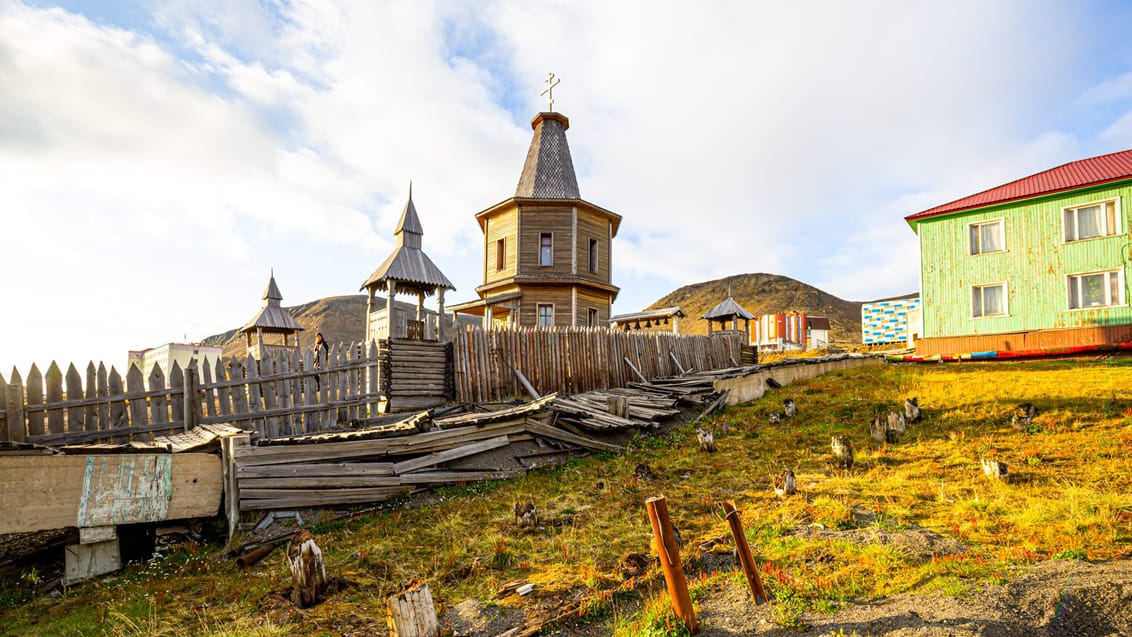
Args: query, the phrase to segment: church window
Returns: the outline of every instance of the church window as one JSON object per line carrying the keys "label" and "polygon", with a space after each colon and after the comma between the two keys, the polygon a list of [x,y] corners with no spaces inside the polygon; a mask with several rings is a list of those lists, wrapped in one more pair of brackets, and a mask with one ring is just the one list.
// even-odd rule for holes
{"label": "church window", "polygon": [[554,309],[553,304],[541,304],[537,304],[537,310],[538,326],[543,327],[549,327],[553,326],[554,318]]}
{"label": "church window", "polygon": [[553,261],[553,237],[552,233],[540,233],[540,251],[539,266],[551,266]]}

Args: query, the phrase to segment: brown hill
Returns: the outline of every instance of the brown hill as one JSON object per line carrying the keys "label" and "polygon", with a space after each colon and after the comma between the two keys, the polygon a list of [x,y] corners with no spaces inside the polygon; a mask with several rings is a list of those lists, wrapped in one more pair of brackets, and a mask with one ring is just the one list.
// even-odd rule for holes
{"label": "brown hill", "polygon": [[[359,294],[323,298],[300,305],[286,308],[304,329],[301,335],[303,346],[310,346],[314,341],[314,335],[321,331],[330,344],[359,342],[364,339],[365,329],[366,295]],[[226,332],[208,337],[201,342],[206,345],[221,346],[225,357],[246,354],[244,337],[239,332],[239,327]]]}
{"label": "brown hill", "polygon": [[861,339],[861,302],[846,301],[814,287],[785,276],[763,273],[738,275],[684,286],[653,303],[648,309],[680,306],[688,318],[680,321],[680,332],[692,334],[707,334],[708,323],[699,318],[728,296],[729,291],[734,300],[757,317],[766,314],[790,311],[804,312],[808,315],[823,316],[830,319],[832,340],[840,342],[859,343]]}
{"label": "brown hill", "polygon": [[[843,300],[813,287],[784,276],[759,273],[740,275],[684,286],[657,301],[649,309],[679,305],[689,317],[681,322],[681,333],[701,334],[707,332],[707,323],[698,318],[727,296],[729,287],[734,299],[754,315],[792,310],[830,318],[835,341],[860,342],[860,303]],[[365,294],[329,297],[286,308],[303,327],[302,342],[309,347],[316,333],[321,332],[330,344],[359,342],[364,338]],[[245,354],[244,337],[235,329],[203,339],[202,344],[222,346],[224,357]],[[416,305],[397,301],[398,305],[410,308]]]}

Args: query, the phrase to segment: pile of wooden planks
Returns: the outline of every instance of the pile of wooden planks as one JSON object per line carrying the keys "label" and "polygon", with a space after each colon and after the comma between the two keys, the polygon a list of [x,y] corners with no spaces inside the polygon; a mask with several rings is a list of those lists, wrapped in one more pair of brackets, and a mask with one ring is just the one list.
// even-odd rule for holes
{"label": "pile of wooden planks", "polygon": [[[603,430],[635,427],[640,428],[657,428],[659,419],[675,417],[681,413],[676,406],[678,399],[645,392],[622,389],[603,391],[594,391],[557,399],[550,405],[550,409],[563,415],[565,422],[590,430]],[[624,398],[627,408],[625,417],[611,413],[611,399]]]}
{"label": "pile of wooden planks", "polygon": [[[234,446],[232,450],[240,510],[279,509],[376,502],[393,498],[420,488],[505,478],[522,471],[525,464],[496,462],[494,468],[457,468],[444,465],[536,439],[558,451],[616,450],[620,447],[547,425],[530,416],[555,399],[553,395],[532,403],[501,411],[462,415],[431,421],[426,411],[412,416],[397,424],[380,426],[380,435],[362,437],[364,432],[344,432]],[[420,423],[429,420],[427,431]]]}

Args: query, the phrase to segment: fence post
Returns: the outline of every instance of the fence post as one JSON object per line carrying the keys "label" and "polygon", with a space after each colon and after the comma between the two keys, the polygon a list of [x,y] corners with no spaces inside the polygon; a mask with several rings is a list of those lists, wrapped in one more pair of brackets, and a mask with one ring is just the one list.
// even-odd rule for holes
{"label": "fence post", "polygon": [[199,383],[197,376],[197,366],[189,364],[184,370],[183,400],[184,427],[184,431],[188,431],[199,425],[199,419],[197,394]]}
{"label": "fence post", "polygon": [[684,621],[692,635],[698,634],[698,625],[688,589],[686,577],[682,569],[679,550],[668,513],[665,496],[658,496],[645,500],[656,542],[659,559],[663,570],[669,595],[676,614]]}
{"label": "fence post", "polygon": [[0,430],[0,435],[5,440],[13,442],[26,442],[26,431],[24,419],[24,397],[22,384],[18,382],[9,384],[0,384],[4,391],[4,403],[6,414],[6,426]]}
{"label": "fence post", "polygon": [[741,521],[739,513],[736,509],[733,502],[728,501],[721,504],[730,527],[739,557],[742,569],[745,575],[754,600],[758,604],[769,601],[760,579],[757,568],[750,550]]}

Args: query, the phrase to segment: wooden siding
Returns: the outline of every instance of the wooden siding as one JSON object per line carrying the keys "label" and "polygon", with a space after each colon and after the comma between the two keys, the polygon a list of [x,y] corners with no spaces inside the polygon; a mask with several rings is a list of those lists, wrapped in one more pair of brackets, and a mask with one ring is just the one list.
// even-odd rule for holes
{"label": "wooden siding", "polygon": [[609,294],[605,292],[595,292],[579,286],[577,293],[576,325],[581,326],[588,326],[588,310],[595,307],[598,311],[598,325],[604,326],[610,315],[610,309]]}
{"label": "wooden siding", "polygon": [[922,339],[916,343],[916,354],[921,356],[952,355],[991,351],[1021,352],[1026,351],[1042,350],[1053,353],[1060,349],[1084,346],[1132,342],[1132,325],[1074,328],[1003,334]]}
{"label": "wooden siding", "polygon": [[[517,207],[512,207],[491,216],[486,220],[486,226],[484,252],[484,284],[492,283],[516,275],[518,247],[517,243],[519,214]],[[500,239],[505,241],[505,257],[503,270],[497,270],[497,259],[496,255],[497,243]],[[536,235],[536,246],[538,240]]]}
{"label": "wooden siding", "polygon": [[[964,214],[926,219],[919,224],[921,246],[924,338],[932,338],[1011,333],[1037,330],[1120,325],[1132,323],[1132,309],[1129,305],[1129,232],[1132,227],[1132,186],[1100,188],[1018,204],[998,206]],[[1122,235],[1065,243],[1063,237],[1062,208],[1115,197],[1121,198]],[[1121,268],[1125,269],[1125,306],[1068,310],[1066,275]],[[1008,316],[971,318],[971,286],[997,283],[1007,281]],[[1004,251],[970,256],[968,227],[971,223],[1003,219]]]}
{"label": "wooden siding", "polygon": [[[574,213],[572,207],[545,207],[523,206],[520,212],[519,256],[518,269],[519,274],[529,275],[552,274],[572,274],[573,226]],[[540,235],[547,232],[553,233],[553,257],[551,266],[539,266]]]}
{"label": "wooden siding", "polygon": [[537,326],[537,305],[549,303],[554,305],[554,326],[569,326],[571,322],[571,309],[573,297],[573,287],[569,285],[561,286],[527,286],[523,288],[523,296],[520,303],[519,324],[526,326]]}
{"label": "wooden siding", "polygon": [[[583,209],[579,209],[578,216],[578,239],[576,247],[576,255],[579,274],[597,278],[604,282],[610,282],[609,256],[609,221]],[[589,243],[591,239],[598,240],[598,270],[595,274],[589,270]]]}

